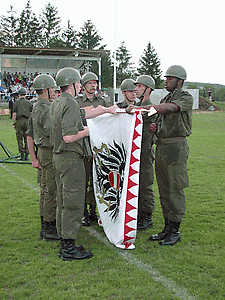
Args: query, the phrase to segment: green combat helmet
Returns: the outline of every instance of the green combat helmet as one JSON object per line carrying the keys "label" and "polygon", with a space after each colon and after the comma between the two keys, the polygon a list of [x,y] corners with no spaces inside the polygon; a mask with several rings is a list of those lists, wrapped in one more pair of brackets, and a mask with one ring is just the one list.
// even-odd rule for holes
{"label": "green combat helmet", "polygon": [[186,70],[181,66],[179,65],[173,65],[169,67],[166,72],[164,76],[165,77],[175,77],[179,79],[186,80],[187,76]]}
{"label": "green combat helmet", "polygon": [[54,79],[51,75],[43,74],[41,74],[36,77],[35,78],[33,84],[33,88],[36,90],[40,90],[47,89],[52,87],[56,87],[56,83]]}
{"label": "green combat helmet", "polygon": [[139,83],[151,88],[153,91],[155,88],[155,81],[151,76],[147,75],[140,75],[136,80],[135,84],[138,84]]}
{"label": "green combat helmet", "polygon": [[125,79],[121,84],[121,91],[134,91],[136,87],[135,85],[135,81],[132,79]]}
{"label": "green combat helmet", "polygon": [[25,88],[23,87],[21,87],[18,92],[19,95],[26,95],[26,91],[27,92]]}
{"label": "green combat helmet", "polygon": [[88,72],[86,73],[82,76],[81,81],[82,86],[89,81],[94,80],[98,82],[99,79],[98,78],[96,74],[91,72]]}
{"label": "green combat helmet", "polygon": [[56,75],[56,80],[57,86],[63,87],[76,82],[79,82],[81,78],[79,72],[75,69],[70,67],[66,67],[58,71]]}

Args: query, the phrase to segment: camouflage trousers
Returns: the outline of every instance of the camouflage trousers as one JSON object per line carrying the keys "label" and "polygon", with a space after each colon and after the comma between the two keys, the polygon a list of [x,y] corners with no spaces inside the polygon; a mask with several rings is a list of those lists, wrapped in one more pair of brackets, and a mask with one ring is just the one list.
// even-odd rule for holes
{"label": "camouflage trousers", "polygon": [[187,140],[186,139],[175,143],[167,144],[158,144],[156,148],[155,167],[157,182],[159,190],[161,205],[164,218],[168,218],[170,221],[177,222],[182,222],[183,218],[185,214],[185,197],[184,188],[188,187],[188,183],[187,162],[189,151]]}
{"label": "camouflage trousers", "polygon": [[65,152],[53,155],[53,160],[56,171],[57,195],[57,231],[59,236],[65,239],[76,239],[79,228],[80,228],[84,210],[85,196],[85,174],[84,161],[83,157],[79,154],[74,152]]}

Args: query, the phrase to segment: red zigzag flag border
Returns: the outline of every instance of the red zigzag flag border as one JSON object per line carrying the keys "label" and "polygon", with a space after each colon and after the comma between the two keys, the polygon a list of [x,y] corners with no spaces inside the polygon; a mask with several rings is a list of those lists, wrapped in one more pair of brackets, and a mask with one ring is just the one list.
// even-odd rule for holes
{"label": "red zigzag flag border", "polygon": [[130,216],[128,213],[134,209],[137,210],[137,207],[135,207],[128,202],[138,196],[130,192],[130,189],[137,184],[131,180],[131,176],[140,172],[134,170],[132,166],[135,162],[140,161],[140,157],[139,160],[134,157],[133,153],[138,149],[141,149],[135,143],[136,139],[142,135],[136,129],[138,125],[142,124],[142,118],[138,118],[142,115],[141,114],[140,112],[136,112],[136,117],[133,136],[132,141],[132,146],[131,151],[130,162],[128,180],[127,190],[126,201],[125,213],[124,230],[124,237],[123,244],[125,245],[125,249],[126,249],[132,244],[131,240],[134,240],[136,236],[136,232],[134,237],[129,234],[136,229],[129,226],[128,227],[128,223],[134,220],[136,220],[136,218]]}

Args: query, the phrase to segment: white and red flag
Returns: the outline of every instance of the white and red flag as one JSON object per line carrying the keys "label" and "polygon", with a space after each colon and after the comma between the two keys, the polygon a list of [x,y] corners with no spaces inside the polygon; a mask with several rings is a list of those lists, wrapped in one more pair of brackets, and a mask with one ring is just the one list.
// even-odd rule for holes
{"label": "white and red flag", "polygon": [[142,128],[143,125],[141,112],[139,111],[132,115],[124,114],[110,115],[112,114],[105,114],[95,118],[87,120],[87,122],[90,134],[91,146],[94,158],[93,171],[93,177],[95,196],[98,210],[105,233],[110,242],[120,249],[135,249],[134,243],[136,238],[138,201],[139,179],[140,157],[141,148]]}

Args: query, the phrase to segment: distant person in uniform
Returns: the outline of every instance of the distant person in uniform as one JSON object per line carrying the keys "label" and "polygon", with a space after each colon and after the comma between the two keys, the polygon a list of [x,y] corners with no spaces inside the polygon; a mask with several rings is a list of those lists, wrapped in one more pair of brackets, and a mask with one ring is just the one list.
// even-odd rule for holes
{"label": "distant person in uniform", "polygon": [[27,145],[27,133],[26,135],[29,120],[32,109],[32,103],[25,98],[26,93],[26,89],[22,87],[18,90],[19,98],[14,104],[13,107],[13,125],[16,131],[16,136],[18,144],[19,152],[21,156],[20,160],[24,161],[28,161],[28,155],[29,153]]}

